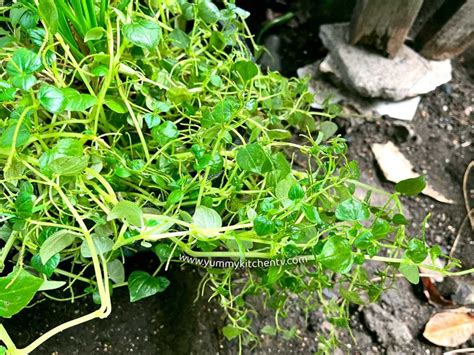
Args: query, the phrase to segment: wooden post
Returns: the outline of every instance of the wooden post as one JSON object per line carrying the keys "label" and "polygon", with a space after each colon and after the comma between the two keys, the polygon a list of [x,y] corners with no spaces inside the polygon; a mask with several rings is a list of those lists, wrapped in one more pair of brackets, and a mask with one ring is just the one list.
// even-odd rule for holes
{"label": "wooden post", "polygon": [[443,5],[435,14],[431,20],[423,27],[416,39],[417,48],[419,48],[421,54],[428,59],[441,60],[452,58],[461,53],[471,45],[474,44],[474,0],[448,0]]}
{"label": "wooden post", "polygon": [[410,29],[422,5],[423,0],[358,0],[351,19],[350,39],[350,43],[354,45],[362,45],[374,48],[378,50],[392,58],[394,57],[403,44]]}

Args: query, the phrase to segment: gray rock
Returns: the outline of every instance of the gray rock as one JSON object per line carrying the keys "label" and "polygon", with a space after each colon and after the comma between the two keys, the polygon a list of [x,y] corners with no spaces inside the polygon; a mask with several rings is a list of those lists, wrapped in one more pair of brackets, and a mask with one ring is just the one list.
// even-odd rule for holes
{"label": "gray rock", "polygon": [[377,339],[382,345],[396,344],[400,346],[409,344],[414,339],[409,329],[406,324],[395,317],[376,304],[371,304],[363,310],[364,321],[369,330],[377,335]]}
{"label": "gray rock", "polygon": [[474,305],[474,285],[472,282],[470,283],[463,282],[459,280],[457,282],[457,287],[454,294],[452,295],[452,299],[455,304],[467,306],[468,305]]}
{"label": "gray rock", "polygon": [[259,61],[262,67],[270,69],[272,71],[281,71],[282,68],[280,52],[281,42],[280,37],[275,35],[271,35],[266,38],[264,42],[264,47],[268,50],[263,52],[262,56]]}
{"label": "gray rock", "polygon": [[330,74],[336,81],[342,81],[346,87],[366,97],[387,99],[396,101],[426,93],[451,80],[451,64],[449,60],[441,61],[431,61],[424,58],[408,47],[404,45],[400,50],[396,57],[392,59],[386,58],[374,52],[348,44],[348,24],[321,25],[320,36],[324,44],[331,54],[323,61],[320,70]]}
{"label": "gray rock", "polygon": [[309,84],[309,89],[314,95],[313,107],[320,109],[324,107],[324,102],[329,98],[329,102],[343,104],[348,107],[365,116],[374,117],[387,116],[400,120],[411,121],[414,117],[420,100],[419,96],[400,101],[393,101],[369,98],[364,98],[351,92],[342,85],[342,80],[334,75],[329,82],[322,77],[322,73],[328,74],[327,69],[333,59],[329,54],[322,63],[317,62],[298,69],[297,73],[300,78],[309,75],[313,78]]}

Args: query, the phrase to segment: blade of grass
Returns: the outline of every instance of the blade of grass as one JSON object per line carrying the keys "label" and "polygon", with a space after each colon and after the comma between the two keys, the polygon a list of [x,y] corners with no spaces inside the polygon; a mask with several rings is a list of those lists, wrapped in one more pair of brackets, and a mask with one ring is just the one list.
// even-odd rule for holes
{"label": "blade of grass", "polygon": [[91,27],[92,28],[96,27],[98,26],[95,8],[93,0],[86,0],[87,11],[89,16]]}
{"label": "blade of grass", "polygon": [[101,0],[100,9],[100,26],[104,28],[105,28],[105,18],[106,10],[109,4],[108,5],[108,0]]}
{"label": "blade of grass", "polygon": [[[56,0],[56,3],[58,7],[59,12],[63,12],[64,16],[71,22],[73,26],[77,29],[81,27],[81,24],[77,21],[76,16],[71,10],[71,9],[68,4],[66,4],[64,0]],[[72,32],[71,35],[72,37]]]}
{"label": "blade of grass", "polygon": [[81,35],[79,36],[84,37],[87,32],[88,27],[86,22],[85,20],[85,16],[83,6],[81,2],[81,0],[70,0],[71,2],[71,6],[74,10],[75,15],[81,25],[78,28],[76,25],[76,31]]}
{"label": "blade of grass", "polygon": [[60,10],[58,19],[59,25],[59,32],[75,57],[79,59],[85,58],[84,57],[84,56],[77,45],[77,42],[76,42],[67,22],[67,20],[64,16],[64,14]]}

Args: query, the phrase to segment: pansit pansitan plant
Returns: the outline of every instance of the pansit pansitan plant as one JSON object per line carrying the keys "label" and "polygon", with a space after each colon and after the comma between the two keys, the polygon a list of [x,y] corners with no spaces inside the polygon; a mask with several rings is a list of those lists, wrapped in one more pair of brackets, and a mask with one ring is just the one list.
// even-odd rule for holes
{"label": "pansit pansitan plant", "polygon": [[[91,297],[98,305],[98,310],[48,330],[24,349],[17,348],[4,327],[0,324],[1,353],[28,354],[56,333],[96,318],[106,318],[112,310],[111,295],[114,288],[128,287],[132,303],[171,287],[164,271],[169,263],[182,263],[182,256],[221,261],[273,260],[273,265],[241,270],[229,267],[205,269],[202,284],[217,299],[228,316],[228,324],[221,330],[227,339],[237,338],[241,348],[259,343],[252,321],[257,316],[248,302],[256,295],[265,299],[266,306],[275,310],[275,323],[264,328],[265,333],[295,335],[295,329],[284,329],[279,321],[291,311],[286,300],[297,294],[304,309],[322,308],[334,329],[319,340],[321,352],[336,344],[335,336],[337,327],[348,327],[349,303],[362,304],[375,300],[398,272],[411,282],[418,283],[418,265],[428,258],[445,257],[438,246],[428,247],[423,236],[408,236],[399,194],[416,195],[426,186],[422,177],[398,183],[393,194],[360,183],[357,163],[346,159],[347,142],[336,134],[337,126],[331,121],[339,111],[332,105],[321,111],[311,109],[312,98],[305,80],[287,79],[275,72],[263,73],[253,57],[256,46],[244,20],[249,14],[229,0],[218,6],[207,0],[20,0],[12,3],[0,0],[0,244],[0,317],[11,318],[37,298],[72,301],[81,297]],[[156,258],[159,266],[154,273],[124,268],[128,257],[138,254],[143,258]],[[386,202],[381,206],[371,203],[371,194],[383,194]],[[378,262],[375,276],[364,268],[370,262]],[[305,263],[278,263],[274,262],[302,257]],[[329,298],[322,290],[336,288],[338,297]],[[458,264],[450,262],[443,272]]]}

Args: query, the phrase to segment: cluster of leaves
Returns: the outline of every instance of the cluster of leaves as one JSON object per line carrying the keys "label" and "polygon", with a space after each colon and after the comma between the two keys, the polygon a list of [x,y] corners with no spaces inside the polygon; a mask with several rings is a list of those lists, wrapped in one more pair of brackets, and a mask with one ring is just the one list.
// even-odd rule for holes
{"label": "cluster of leaves", "polygon": [[[418,265],[429,255],[434,259],[442,255],[439,247],[427,248],[424,239],[407,237],[399,193],[416,194],[424,188],[423,178],[401,183],[394,194],[373,190],[387,196],[385,206],[371,205],[371,188],[360,183],[357,164],[345,158],[347,147],[331,120],[338,112],[334,106],[320,113],[311,109],[312,98],[305,80],[287,79],[276,73],[264,73],[252,60],[253,41],[244,20],[249,14],[230,1],[221,9],[209,0],[119,1],[39,0],[38,6],[27,0],[21,0],[9,7],[1,7],[0,50],[0,238],[3,242],[0,266],[7,274],[0,278],[0,317],[11,317],[20,311],[40,292],[44,297],[68,299],[91,296],[101,307],[89,317],[106,317],[110,310],[110,295],[114,288],[128,286],[132,303],[165,290],[170,285],[165,276],[157,276],[165,264],[180,261],[180,255],[204,258],[283,260],[302,256],[308,262],[245,270],[246,277],[232,268],[208,269],[202,285],[209,285],[230,318],[223,332],[226,337],[248,343],[257,339],[251,324],[254,315],[248,303],[253,295],[265,295],[269,306],[277,311],[276,326],[264,327],[267,333],[285,332],[289,336],[295,332],[280,328],[278,318],[286,315],[289,295],[299,294],[309,307],[322,307],[335,327],[348,327],[348,304],[376,300],[395,272],[402,272],[411,282],[418,282]],[[159,259],[160,267],[153,273],[131,269],[127,278],[124,267],[127,258],[138,253]],[[374,283],[363,264],[369,259],[386,261]],[[328,299],[321,291],[338,287],[341,299]],[[27,353],[63,328],[58,327],[26,349]],[[356,187],[370,190],[363,200],[354,196]],[[13,345],[0,327],[0,337],[11,351]],[[76,293],[78,283],[84,283],[81,294]]]}

